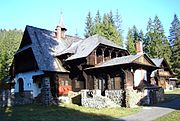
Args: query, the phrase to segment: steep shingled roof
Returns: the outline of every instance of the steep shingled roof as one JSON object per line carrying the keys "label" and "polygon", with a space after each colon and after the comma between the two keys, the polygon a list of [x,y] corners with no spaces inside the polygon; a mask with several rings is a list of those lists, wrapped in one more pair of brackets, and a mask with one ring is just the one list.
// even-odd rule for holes
{"label": "steep shingled roof", "polygon": [[73,45],[69,48],[68,49],[68,50],[72,50],[73,52],[71,53],[75,53],[74,55],[70,56],[67,60],[67,61],[76,59],[86,57],[99,45],[101,44],[109,46],[120,49],[125,50],[121,48],[112,42],[108,40],[103,37],[98,35],[93,35],[95,36],[92,36],[84,40],[83,40],[74,46]]}
{"label": "steep shingled roof", "polygon": [[30,26],[26,26],[25,32],[26,31],[27,31],[29,35],[32,42],[31,45],[24,46],[24,47],[19,49],[16,54],[27,49],[27,48],[31,47],[36,60],[38,65],[39,69],[45,71],[54,71],[63,72],[67,72],[67,70],[63,68],[62,64],[61,63],[55,56],[56,54],[61,52],[65,50],[73,43],[81,39],[79,38],[70,36],[66,36],[66,38],[61,40],[60,41],[55,38],[55,32],[47,30],[34,27]]}

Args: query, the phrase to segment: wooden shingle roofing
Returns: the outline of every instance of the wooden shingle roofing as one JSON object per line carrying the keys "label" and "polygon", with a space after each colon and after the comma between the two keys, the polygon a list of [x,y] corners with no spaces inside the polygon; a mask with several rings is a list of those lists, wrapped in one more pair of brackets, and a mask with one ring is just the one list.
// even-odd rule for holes
{"label": "wooden shingle roofing", "polygon": [[32,50],[37,63],[40,70],[45,71],[52,71],[63,72],[67,72],[67,70],[62,66],[61,62],[57,59],[55,55],[63,51],[69,47],[72,43],[79,40],[80,38],[75,37],[71,36],[66,36],[66,38],[61,40],[57,40],[55,37],[55,32],[43,29],[38,28],[31,26],[26,26],[25,32],[26,31],[27,31],[29,35],[31,40],[31,44],[29,45],[24,46],[24,47],[19,49],[16,54],[18,54],[18,52],[21,52],[29,48],[29,46]]}
{"label": "wooden shingle roofing", "polygon": [[[75,50],[74,51],[74,55],[71,56],[67,59],[65,60],[67,61],[76,59],[86,57],[99,45],[101,44],[116,48],[123,50],[125,50],[121,48],[112,42],[101,36],[97,35],[94,35],[90,37],[86,39],[85,39],[80,42],[75,46],[70,47],[69,49]],[[128,54],[128,52],[126,49],[125,52],[126,50]],[[72,49],[73,48],[75,49]]]}

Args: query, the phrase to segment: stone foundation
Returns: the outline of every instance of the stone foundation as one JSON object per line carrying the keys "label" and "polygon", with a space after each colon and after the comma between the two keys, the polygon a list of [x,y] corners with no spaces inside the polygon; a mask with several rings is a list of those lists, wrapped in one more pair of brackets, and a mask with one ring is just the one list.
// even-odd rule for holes
{"label": "stone foundation", "polygon": [[137,107],[140,102],[140,100],[144,98],[145,96],[144,97],[144,92],[138,91],[131,88],[130,88],[126,90],[126,107],[131,108]]}
{"label": "stone foundation", "polygon": [[152,105],[157,103],[160,102],[164,101],[164,92],[163,88],[151,87],[149,87],[141,91],[135,90],[132,88],[127,89],[126,92],[126,107],[127,107],[131,108],[136,107],[140,105]]}
{"label": "stone foundation", "polygon": [[[118,107],[122,106],[117,104],[121,104],[121,101],[117,100],[122,98],[119,98],[119,96],[115,96],[115,94],[119,94],[120,93],[121,95],[121,92],[119,91],[114,92],[110,91],[106,91],[107,96],[101,96],[101,90],[81,90],[81,100],[82,106],[94,108],[107,108]],[[109,98],[111,98],[115,101],[113,101]]]}
{"label": "stone foundation", "polygon": [[106,90],[105,92],[105,96],[110,99],[115,103],[120,106],[122,106],[123,101],[125,97],[124,96],[124,91],[122,90]]}

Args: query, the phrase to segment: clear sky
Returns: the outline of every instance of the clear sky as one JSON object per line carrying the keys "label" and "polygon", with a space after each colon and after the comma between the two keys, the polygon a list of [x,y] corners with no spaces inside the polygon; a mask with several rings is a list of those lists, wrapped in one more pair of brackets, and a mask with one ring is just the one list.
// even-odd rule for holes
{"label": "clear sky", "polygon": [[122,18],[122,25],[124,32],[123,31],[124,38],[126,38],[128,27],[133,27],[131,26],[136,25],[139,30],[142,29],[145,34],[146,28],[149,17],[153,19],[155,15],[158,15],[162,23],[166,33],[166,35],[169,35],[169,30],[170,24],[173,19],[173,15],[176,13],[180,20],[180,0],[0,0],[0,29],[13,29],[15,28],[24,30],[26,25],[30,25],[54,31],[57,24],[60,18],[61,12],[63,12],[63,17],[65,25],[67,29],[67,34],[74,35],[77,31],[79,36],[83,37],[85,25],[85,21],[88,11],[92,12],[93,17],[99,9],[102,16],[103,15],[111,10],[115,13],[117,8]]}

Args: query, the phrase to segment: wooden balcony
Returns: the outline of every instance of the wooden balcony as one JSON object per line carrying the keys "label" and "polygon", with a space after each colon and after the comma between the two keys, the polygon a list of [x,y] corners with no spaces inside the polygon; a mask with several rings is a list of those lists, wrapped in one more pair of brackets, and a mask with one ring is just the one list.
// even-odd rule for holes
{"label": "wooden balcony", "polygon": [[163,76],[170,77],[171,76],[169,72],[167,71],[158,70],[157,73],[159,76]]}

